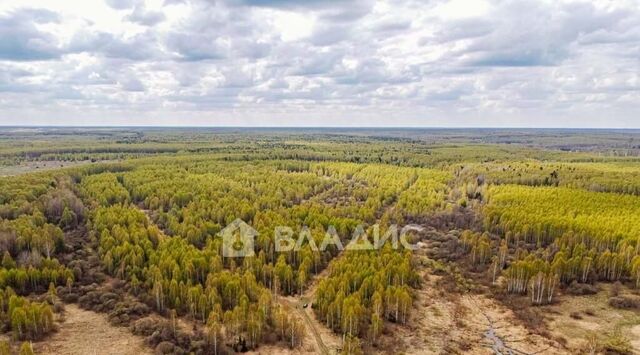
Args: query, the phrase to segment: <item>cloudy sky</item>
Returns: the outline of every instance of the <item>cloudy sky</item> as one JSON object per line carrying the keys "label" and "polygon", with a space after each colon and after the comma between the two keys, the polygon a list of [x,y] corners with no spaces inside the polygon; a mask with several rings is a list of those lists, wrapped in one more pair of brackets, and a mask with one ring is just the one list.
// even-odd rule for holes
{"label": "cloudy sky", "polygon": [[102,125],[375,126],[640,127],[640,0],[586,1],[382,0],[84,0],[80,1],[4,0],[0,2],[0,125]]}

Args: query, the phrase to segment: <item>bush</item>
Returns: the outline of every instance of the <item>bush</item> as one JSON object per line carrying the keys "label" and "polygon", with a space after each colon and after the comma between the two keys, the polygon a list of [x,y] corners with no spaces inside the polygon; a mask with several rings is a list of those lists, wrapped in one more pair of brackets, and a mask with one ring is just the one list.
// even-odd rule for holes
{"label": "bush", "polygon": [[574,280],[568,287],[567,285],[566,291],[568,294],[575,295],[590,295],[595,294],[599,291],[598,290],[594,285],[588,284],[578,283]]}
{"label": "bush", "polygon": [[618,281],[616,281],[612,286],[609,292],[610,293],[610,297],[617,297],[620,293],[622,288],[622,284]]}
{"label": "bush", "polygon": [[131,330],[135,335],[150,336],[153,332],[157,330],[159,321],[149,318],[144,318],[134,322],[131,326]]}
{"label": "bush", "polygon": [[[165,354],[175,354],[182,353],[181,349],[176,348],[172,343],[165,341],[163,341],[156,346],[155,350],[155,354],[160,354],[158,355]],[[180,350],[180,352],[177,351]]]}
{"label": "bush", "polygon": [[616,297],[611,297],[608,302],[610,306],[615,308],[622,309],[640,309],[640,298],[624,296],[618,296]]}
{"label": "bush", "polygon": [[571,318],[576,319],[582,319],[582,317],[579,312],[571,312],[570,315]]}
{"label": "bush", "polygon": [[53,307],[53,311],[56,313],[60,313],[64,312],[65,308],[64,303],[57,301],[59,302],[54,302]]}
{"label": "bush", "polygon": [[117,303],[109,313],[109,318],[112,324],[119,325],[125,325],[129,323],[131,319],[137,319],[148,314],[149,314],[150,310],[148,306],[142,303],[134,301],[122,301]]}
{"label": "bush", "polygon": [[[137,320],[131,327],[132,334],[146,336],[146,342],[152,346],[160,345],[162,343],[169,343],[181,351],[188,350],[192,350],[193,344],[189,335],[178,329],[174,332],[169,320],[163,319],[155,319],[148,317]],[[162,347],[162,349],[166,348],[166,345]]]}
{"label": "bush", "polygon": [[595,316],[595,311],[592,309],[587,309],[583,312],[587,315],[590,316]]}

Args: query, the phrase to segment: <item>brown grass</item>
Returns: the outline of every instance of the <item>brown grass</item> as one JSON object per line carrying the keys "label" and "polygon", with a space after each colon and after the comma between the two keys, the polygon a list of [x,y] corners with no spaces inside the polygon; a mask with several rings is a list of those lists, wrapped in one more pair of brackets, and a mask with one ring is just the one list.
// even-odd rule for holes
{"label": "brown grass", "polygon": [[[568,353],[560,343],[530,332],[514,314],[510,309],[485,295],[456,292],[443,287],[446,277],[430,274],[425,280],[422,288],[417,292],[410,322],[406,325],[388,324],[380,345],[370,352],[385,353],[427,354],[457,353],[472,354],[493,354],[497,351],[503,353],[514,352],[557,354],[564,354]],[[424,274],[428,274],[429,270],[420,270]],[[488,335],[489,330],[492,335]]]}
{"label": "brown grass", "polygon": [[[630,340],[635,352],[640,354],[640,314],[637,310],[613,308],[607,303],[611,294],[628,295],[630,290],[609,284],[599,284],[601,289],[596,295],[576,296],[564,296],[559,298],[556,304],[538,308],[544,313],[548,330],[554,336],[563,338],[567,340],[567,346],[572,352],[579,353],[587,347],[593,336],[600,345],[618,329],[622,336]],[[571,314],[581,314],[582,318],[575,318]]]}
{"label": "brown grass", "polygon": [[44,341],[34,344],[34,349],[37,354],[68,355],[112,354],[131,355],[138,355],[153,354],[153,351],[144,344],[144,339],[130,333],[126,327],[117,327],[110,325],[106,315],[84,310],[74,304],[68,304],[65,308],[64,320],[59,326],[59,330]]}
{"label": "brown grass", "polygon": [[24,174],[34,172],[43,171],[81,165],[89,164],[92,162],[89,160],[77,161],[60,161],[55,160],[51,161],[45,161],[23,162],[17,165],[5,166],[0,166],[0,177],[5,176],[12,176]]}

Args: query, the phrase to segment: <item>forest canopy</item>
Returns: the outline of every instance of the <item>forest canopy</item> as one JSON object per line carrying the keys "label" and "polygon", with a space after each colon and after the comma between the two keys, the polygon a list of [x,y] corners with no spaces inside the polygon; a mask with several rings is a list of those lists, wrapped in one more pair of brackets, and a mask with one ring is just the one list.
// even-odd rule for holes
{"label": "forest canopy", "polygon": [[[230,133],[153,131],[127,132],[115,131],[95,145],[86,140],[36,136],[31,146],[0,136],[0,152],[5,166],[44,169],[0,178],[0,327],[17,341],[46,339],[56,328],[65,302],[108,313],[111,320],[147,336],[151,345],[177,352],[216,353],[248,350],[275,343],[295,349],[303,345],[309,314],[341,339],[348,354],[382,346],[386,328],[411,326],[413,309],[425,284],[421,271],[427,264],[454,279],[457,289],[470,290],[470,283],[463,274],[473,275],[491,291],[527,299],[532,305],[552,304],[567,289],[599,282],[618,282],[640,288],[640,169],[634,147],[608,149],[606,145],[572,151],[551,149],[548,137],[529,145],[495,144],[482,139],[443,134],[430,142],[418,137],[323,134]],[[331,231],[344,244],[360,233],[369,237],[376,227],[386,233],[394,226],[411,226],[416,232],[410,236],[423,251],[398,250],[388,241],[375,251],[343,251],[333,245],[321,250],[316,249]],[[256,230],[254,257],[224,258],[221,230],[238,218]],[[306,237],[295,250],[276,251],[275,230],[281,226]],[[189,337],[176,330],[177,319],[190,321],[198,331]],[[304,305],[311,311],[301,314],[294,310]],[[52,149],[48,142],[62,142]],[[63,166],[38,165],[54,162]]]}

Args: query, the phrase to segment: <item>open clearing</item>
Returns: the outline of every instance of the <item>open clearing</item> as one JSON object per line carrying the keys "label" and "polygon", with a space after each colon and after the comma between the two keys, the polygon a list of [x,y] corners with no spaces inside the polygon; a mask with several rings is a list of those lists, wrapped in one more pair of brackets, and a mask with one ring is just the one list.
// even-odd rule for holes
{"label": "open clearing", "polygon": [[82,309],[73,303],[65,306],[65,319],[59,326],[59,330],[48,338],[44,342],[34,343],[34,350],[39,354],[70,355],[87,355],[91,354],[100,355],[136,355],[153,354],[152,350],[144,344],[143,338],[131,334],[127,328],[111,326],[105,315]]}
{"label": "open clearing", "polygon": [[640,354],[640,311],[617,309],[609,306],[608,301],[611,284],[598,284],[601,289],[596,295],[562,297],[557,304],[541,307],[547,318],[547,325],[552,334],[563,337],[567,342],[567,346],[573,351],[579,351],[586,343],[589,335],[596,335],[601,342],[616,329],[619,329],[622,335],[629,339],[635,353]]}
{"label": "open clearing", "polygon": [[64,168],[67,167],[78,166],[92,163],[92,160],[70,161],[63,161],[54,160],[50,161],[37,161],[23,162],[17,165],[0,166],[0,177],[7,176],[12,176],[41,171]]}
{"label": "open clearing", "polygon": [[542,337],[529,331],[520,323],[511,310],[484,295],[468,294],[448,294],[436,285],[439,276],[429,274],[422,288],[418,290],[411,319],[407,325],[389,324],[381,341],[381,353],[387,353],[390,348],[397,353],[426,354],[455,353],[476,354],[513,354],[526,353],[567,354],[560,344]]}

